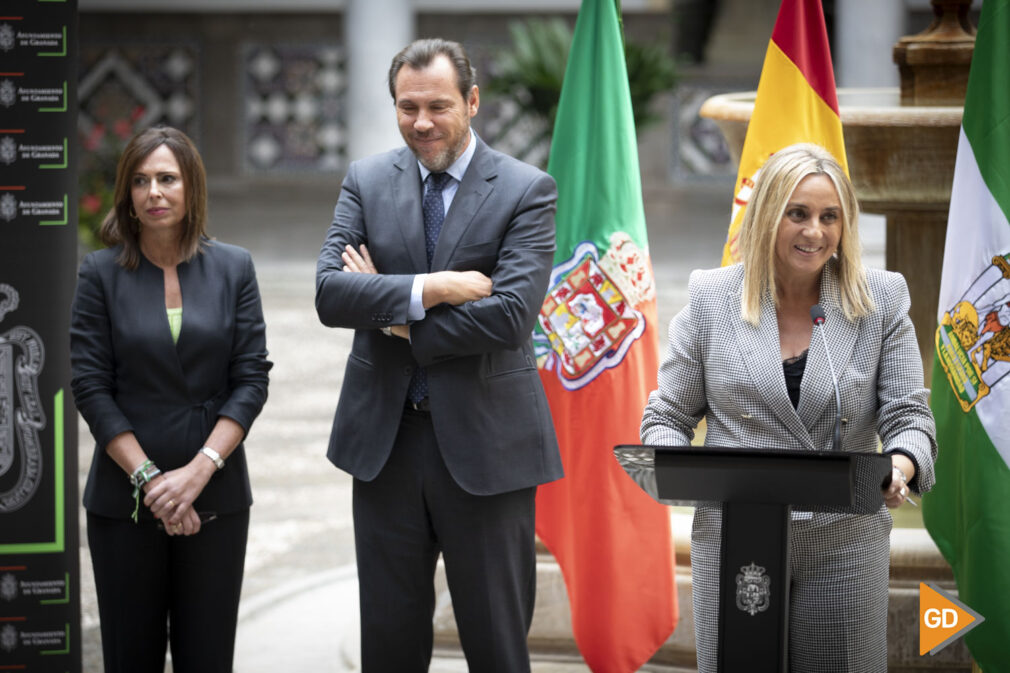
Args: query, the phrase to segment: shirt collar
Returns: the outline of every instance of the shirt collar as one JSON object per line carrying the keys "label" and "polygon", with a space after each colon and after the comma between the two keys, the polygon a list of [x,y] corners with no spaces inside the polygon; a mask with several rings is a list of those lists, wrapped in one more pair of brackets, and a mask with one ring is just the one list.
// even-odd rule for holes
{"label": "shirt collar", "polygon": [[[461,182],[464,175],[473,157],[476,147],[476,136],[472,128],[469,131],[470,137],[467,146],[463,152],[445,171],[448,174],[458,182]],[[418,163],[423,183],[431,172],[419,162]]]}

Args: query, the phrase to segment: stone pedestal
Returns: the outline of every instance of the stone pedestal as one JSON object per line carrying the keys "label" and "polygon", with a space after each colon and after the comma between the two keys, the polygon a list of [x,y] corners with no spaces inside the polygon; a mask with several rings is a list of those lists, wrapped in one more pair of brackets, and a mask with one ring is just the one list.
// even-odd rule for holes
{"label": "stone pedestal", "polygon": [[[881,210],[887,217],[887,268],[901,272],[907,278],[912,299],[911,316],[915,325],[923,359],[926,385],[930,385],[934,346],[933,334],[937,323],[937,307],[953,172],[953,159],[956,153],[958,127],[940,137],[917,142],[919,146],[943,154],[943,160],[939,165],[950,169],[950,179],[942,169],[944,183],[933,199],[936,206],[925,211],[887,209]],[[963,106],[976,31],[967,18],[973,0],[932,0],[934,20],[924,33],[901,38],[894,47],[893,56],[901,77],[901,105],[910,107]],[[921,176],[931,172],[931,166],[923,166]]]}
{"label": "stone pedestal", "polygon": [[931,383],[935,346],[935,332],[937,321],[937,307],[943,262],[948,212],[944,210],[906,211],[881,211],[886,217],[886,268],[901,271],[907,280],[911,299],[910,317],[916,328],[917,341],[923,358],[924,375],[927,386]]}
{"label": "stone pedestal", "polygon": [[962,105],[964,100],[975,37],[975,30],[968,18],[968,13],[973,0],[932,0],[934,19],[930,26],[922,33],[901,38],[893,48],[893,58],[898,67],[901,79],[902,105]]}

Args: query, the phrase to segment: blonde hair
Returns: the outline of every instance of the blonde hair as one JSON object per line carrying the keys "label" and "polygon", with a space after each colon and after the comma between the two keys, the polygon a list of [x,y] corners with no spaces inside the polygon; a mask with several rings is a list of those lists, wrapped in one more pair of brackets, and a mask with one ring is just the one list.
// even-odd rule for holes
{"label": "blonde hair", "polygon": [[741,303],[741,319],[758,326],[762,298],[769,294],[778,307],[775,277],[775,247],[780,223],[790,198],[801,181],[811,175],[824,175],[832,181],[841,202],[841,235],[836,252],[841,309],[849,321],[867,315],[874,307],[868,290],[865,271],[861,258],[861,246],[858,231],[858,200],[851,182],[838,162],[826,149],[814,144],[800,143],[779,150],[764,163],[756,177],[756,184],[743,218],[739,237],[744,273]]}
{"label": "blonde hair", "polygon": [[132,178],[139,165],[155,150],[162,145],[168,146],[178,162],[182,179],[186,212],[183,222],[183,231],[180,241],[180,255],[185,262],[191,259],[205,246],[207,201],[206,172],[197,148],[183,132],[170,127],[154,127],[138,133],[130,140],[119,159],[114,190],[114,205],[104,219],[99,234],[103,243],[108,246],[123,244],[117,262],[126,269],[135,270],[140,263],[140,222],[132,212]]}

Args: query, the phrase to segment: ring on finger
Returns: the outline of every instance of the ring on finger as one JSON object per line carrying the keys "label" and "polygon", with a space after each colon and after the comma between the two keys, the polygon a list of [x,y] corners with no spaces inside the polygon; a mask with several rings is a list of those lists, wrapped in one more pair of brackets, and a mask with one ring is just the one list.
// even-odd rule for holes
{"label": "ring on finger", "polygon": [[175,507],[175,505],[174,500],[170,499],[167,504],[168,504],[168,507]]}

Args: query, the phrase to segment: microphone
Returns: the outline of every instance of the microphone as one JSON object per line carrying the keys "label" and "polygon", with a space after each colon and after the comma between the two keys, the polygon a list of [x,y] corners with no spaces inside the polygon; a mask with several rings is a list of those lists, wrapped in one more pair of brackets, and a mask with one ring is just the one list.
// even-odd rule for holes
{"label": "microphone", "polygon": [[838,385],[838,381],[835,373],[823,327],[825,320],[825,312],[823,308],[820,304],[816,304],[810,308],[810,313],[813,325],[820,328],[820,332],[828,362],[835,393],[836,405],[836,417],[835,421],[832,445],[832,450],[837,452],[840,448],[841,412],[840,393]]}

